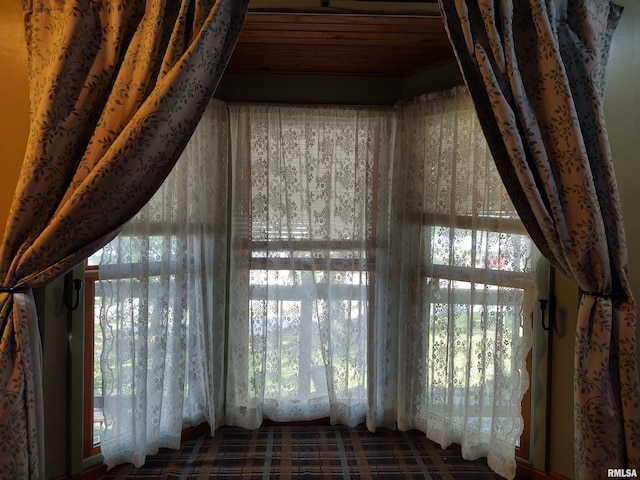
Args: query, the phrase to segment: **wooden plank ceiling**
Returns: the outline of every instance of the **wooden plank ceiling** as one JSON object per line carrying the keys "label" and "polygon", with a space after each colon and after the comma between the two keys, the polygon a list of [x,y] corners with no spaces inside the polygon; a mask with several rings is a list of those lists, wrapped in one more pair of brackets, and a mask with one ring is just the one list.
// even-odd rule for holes
{"label": "wooden plank ceiling", "polygon": [[454,60],[454,55],[445,31],[442,19],[438,16],[343,14],[249,12],[242,32],[227,69],[227,73],[252,74],[264,73],[283,74],[380,76],[405,76]]}

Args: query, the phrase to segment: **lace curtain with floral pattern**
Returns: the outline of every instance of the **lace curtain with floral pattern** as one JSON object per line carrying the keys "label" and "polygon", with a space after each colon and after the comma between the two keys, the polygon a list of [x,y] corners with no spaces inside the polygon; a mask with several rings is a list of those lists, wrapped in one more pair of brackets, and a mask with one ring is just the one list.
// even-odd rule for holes
{"label": "lace curtain with floral pattern", "polygon": [[119,235],[99,252],[99,280],[96,293],[102,342],[100,395],[102,399],[106,427],[101,439],[101,451],[109,468],[125,462],[141,466],[149,455],[157,452],[159,448],[179,448],[182,428],[207,422],[214,428],[223,423],[224,388],[220,372],[224,371],[227,240],[227,113],[225,103],[213,101],[208,107],[201,122],[174,169],[148,204],[125,225]]}
{"label": "lace curtain with floral pattern", "polygon": [[[165,409],[142,408],[137,396],[169,395],[179,401],[181,384],[191,394],[192,359],[200,356],[198,344],[187,340],[194,326],[209,347],[201,368],[214,379],[201,391],[217,400],[199,406],[209,408],[204,417],[182,415],[186,425],[194,418],[207,418],[214,428],[223,423],[255,428],[265,419],[289,421],[329,418],[331,422],[352,425],[366,422],[369,428],[419,428],[439,444],[461,443],[465,459],[488,456],[491,467],[509,479],[515,474],[515,447],[523,427],[520,404],[529,381],[524,362],[530,346],[535,251],[505,191],[483,137],[468,92],[461,87],[391,108],[229,104],[229,168],[219,165],[223,152],[205,145],[201,132],[220,130],[221,117],[206,116],[178,168],[201,174],[202,180],[189,176],[190,197],[161,191],[150,212],[140,216],[104,251],[124,267],[134,260],[160,277],[144,280],[151,272],[137,267],[118,284],[134,286],[101,301],[114,312],[107,324],[125,326],[122,377],[110,380],[127,384],[142,378],[141,390],[124,392],[135,412],[112,413],[114,434],[124,428],[115,423],[124,419],[131,438],[122,435],[122,448],[139,438],[130,427],[136,415],[147,432],[165,422]],[[124,247],[133,232],[140,236],[135,255]],[[211,270],[198,259],[213,253],[220,256]],[[151,348],[164,354],[170,345],[175,356],[150,359]],[[103,355],[103,375],[115,375],[108,360],[111,353]],[[100,268],[101,277],[115,270],[106,260]],[[130,322],[132,304],[142,325]],[[177,431],[179,409],[173,411],[173,433]],[[208,226],[218,233],[206,237],[199,233]],[[181,196],[202,206],[176,203]],[[168,255],[160,259],[151,239]],[[191,211],[200,211],[200,220],[191,219]],[[179,282],[176,272],[191,272]],[[190,303],[193,293],[206,298]],[[135,371],[128,357],[136,354]],[[189,276],[201,282],[194,288]],[[223,223],[229,208],[230,224]]]}
{"label": "lace curtain with floral pattern", "polygon": [[355,108],[339,107],[232,105],[230,115],[232,128],[233,194],[232,210],[230,299],[227,412],[227,421],[247,427],[258,427],[264,418],[285,421],[330,417],[332,422],[355,425],[364,421],[367,408],[367,333],[370,324],[377,315],[371,291],[374,280],[375,258],[379,235],[387,235],[378,226],[389,221],[389,185],[396,119],[392,109]]}
{"label": "lace curtain with floral pattern", "polygon": [[402,429],[417,428],[442,445],[461,444],[464,458],[488,457],[490,467],[508,479],[515,475],[515,447],[522,433],[521,400],[530,383],[525,363],[531,344],[531,329],[534,288],[533,268],[537,254],[505,190],[486,143],[469,94],[463,86],[450,91],[430,94],[400,108],[393,176],[393,210],[389,229],[388,272],[385,295],[377,291],[378,299],[387,303],[387,315],[380,315],[375,326],[374,342],[376,371],[376,408],[370,410],[370,425],[375,423]]}

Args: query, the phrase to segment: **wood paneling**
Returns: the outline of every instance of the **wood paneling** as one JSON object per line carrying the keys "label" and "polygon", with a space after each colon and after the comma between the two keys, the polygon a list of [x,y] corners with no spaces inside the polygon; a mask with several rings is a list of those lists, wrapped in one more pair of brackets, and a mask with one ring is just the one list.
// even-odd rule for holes
{"label": "wood paneling", "polygon": [[307,14],[249,12],[244,28],[226,72],[247,74],[266,73],[327,75],[406,76],[455,59],[440,17],[379,15]]}

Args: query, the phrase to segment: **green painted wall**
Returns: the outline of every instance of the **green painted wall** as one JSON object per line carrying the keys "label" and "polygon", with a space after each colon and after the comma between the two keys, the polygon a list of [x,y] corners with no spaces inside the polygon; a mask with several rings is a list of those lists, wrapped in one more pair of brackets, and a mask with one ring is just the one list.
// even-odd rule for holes
{"label": "green painted wall", "polygon": [[373,78],[326,76],[313,76],[309,75],[291,76],[270,74],[250,75],[224,75],[214,97],[227,101],[252,102],[339,104],[366,105],[370,104],[383,105],[393,105],[402,94],[403,82],[402,78],[387,78],[377,77]]}
{"label": "green painted wall", "polygon": [[624,6],[624,11],[619,25],[615,32],[607,71],[606,84],[605,111],[609,136],[623,211],[630,265],[630,280],[636,299],[640,298],[640,232],[640,222],[638,218],[640,207],[640,150],[637,145],[640,138],[640,4],[637,0],[620,0],[616,3]]}

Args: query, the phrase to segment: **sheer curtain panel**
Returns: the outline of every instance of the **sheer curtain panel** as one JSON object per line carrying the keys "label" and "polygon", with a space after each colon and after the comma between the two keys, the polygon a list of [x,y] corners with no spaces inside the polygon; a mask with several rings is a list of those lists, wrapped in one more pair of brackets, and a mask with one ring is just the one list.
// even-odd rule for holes
{"label": "sheer curtain panel", "polygon": [[537,254],[516,213],[493,162],[468,92],[462,87],[450,91],[431,94],[399,109],[397,150],[393,174],[393,215],[388,231],[389,245],[386,262],[390,266],[385,295],[377,291],[378,301],[386,301],[388,314],[376,319],[374,338],[376,374],[376,405],[370,411],[370,423],[393,426],[403,429],[418,428],[443,446],[456,442],[461,445],[464,458],[473,459],[486,456],[492,469],[507,478],[515,476],[515,447],[522,432],[521,400],[530,383],[525,362],[531,345],[531,324],[535,285],[532,270]]}
{"label": "sheer curtain panel", "polygon": [[23,4],[28,58],[30,97],[30,131],[25,156],[0,250],[0,477],[16,479],[44,477],[44,446],[41,347],[32,288],[42,286],[75,266],[114,237],[116,231],[147,202],[169,173],[196,126],[217,85],[236,42],[247,11],[248,0],[202,0],[178,2],[107,1],[85,0],[64,1],[24,0]]}
{"label": "sheer curtain panel", "polygon": [[160,447],[179,448],[182,429],[207,421],[213,429],[222,422],[224,399],[223,374],[224,370],[227,237],[227,112],[224,103],[213,101],[175,168],[151,200],[122,230],[116,239],[103,248],[99,268],[100,324],[103,341],[101,369],[106,428],[101,443],[101,451],[108,467],[123,463],[143,464],[147,455],[156,453]]}
{"label": "sheer curtain panel", "polygon": [[364,421],[367,409],[367,332],[375,318],[380,315],[373,300],[374,273],[379,237],[387,235],[377,227],[388,222],[391,166],[395,133],[395,117],[392,109],[338,107],[231,105],[233,180],[229,337],[227,411],[227,422],[251,428],[259,426],[264,418],[285,421],[330,417],[332,423],[355,425]]}

